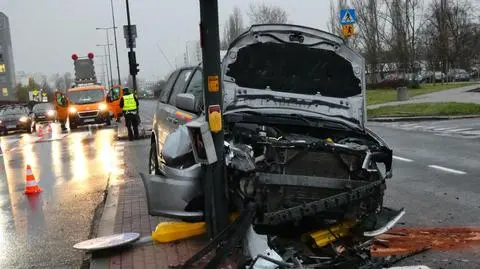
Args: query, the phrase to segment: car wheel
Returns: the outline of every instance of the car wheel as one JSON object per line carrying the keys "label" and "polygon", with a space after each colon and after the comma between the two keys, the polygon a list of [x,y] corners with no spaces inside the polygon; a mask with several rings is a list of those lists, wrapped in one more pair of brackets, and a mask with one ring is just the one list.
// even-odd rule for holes
{"label": "car wheel", "polygon": [[107,116],[106,123],[107,126],[110,126],[111,124],[111,117],[109,116]]}
{"label": "car wheel", "polygon": [[73,124],[70,124],[69,126],[71,130],[77,129],[77,126]]}
{"label": "car wheel", "polygon": [[155,141],[152,141],[150,149],[149,158],[149,174],[152,175],[160,175],[159,167],[158,163],[156,146]]}

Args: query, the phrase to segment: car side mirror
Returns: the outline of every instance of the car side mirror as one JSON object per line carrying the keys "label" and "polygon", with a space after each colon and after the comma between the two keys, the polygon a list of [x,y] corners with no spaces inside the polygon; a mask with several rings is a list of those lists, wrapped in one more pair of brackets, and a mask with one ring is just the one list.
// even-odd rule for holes
{"label": "car side mirror", "polygon": [[112,100],[111,96],[107,96],[106,99],[107,102],[110,103],[112,102]]}
{"label": "car side mirror", "polygon": [[195,103],[196,105],[196,99],[194,95],[190,93],[181,93],[183,94],[178,94],[176,97],[176,107],[183,110],[190,112],[196,113],[198,112]]}

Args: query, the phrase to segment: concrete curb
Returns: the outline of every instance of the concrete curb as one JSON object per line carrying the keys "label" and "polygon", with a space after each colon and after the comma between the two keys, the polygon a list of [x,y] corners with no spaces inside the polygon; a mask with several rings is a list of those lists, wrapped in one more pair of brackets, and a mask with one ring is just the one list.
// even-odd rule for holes
{"label": "concrete curb", "polygon": [[407,117],[409,116],[401,117],[383,117],[369,118],[368,121],[373,122],[390,122],[411,121],[427,121],[448,120],[463,119],[476,118],[480,118],[480,115],[465,115],[463,116],[423,116]]}
{"label": "concrete curb", "polygon": [[[107,192],[107,196],[102,214],[99,225],[97,237],[105,236],[110,235],[114,233],[114,228],[117,211],[119,195],[119,185],[110,185]],[[94,258],[93,256],[90,260],[90,269],[104,269],[109,268],[109,259],[104,257]]]}
{"label": "concrete curb", "polygon": [[[105,202],[101,217],[98,226],[98,231],[96,236],[100,237],[114,234],[114,230],[117,212],[118,210],[118,203],[119,199],[120,187],[118,184],[112,183],[109,178],[106,194]],[[93,255],[90,259],[90,269],[109,269],[109,257],[93,257]]]}

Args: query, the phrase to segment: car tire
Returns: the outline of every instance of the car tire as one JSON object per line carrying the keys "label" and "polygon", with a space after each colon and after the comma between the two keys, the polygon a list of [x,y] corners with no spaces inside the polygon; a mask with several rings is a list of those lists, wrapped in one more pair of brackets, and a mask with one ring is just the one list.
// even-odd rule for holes
{"label": "car tire", "polygon": [[149,158],[149,174],[152,175],[159,175],[162,173],[160,173],[158,161],[155,140],[153,140],[150,147]]}
{"label": "car tire", "polygon": [[74,130],[78,128],[77,125],[73,124],[70,124],[69,126],[71,130]]}
{"label": "car tire", "polygon": [[111,117],[109,116],[107,116],[106,123],[107,126],[111,126]]}

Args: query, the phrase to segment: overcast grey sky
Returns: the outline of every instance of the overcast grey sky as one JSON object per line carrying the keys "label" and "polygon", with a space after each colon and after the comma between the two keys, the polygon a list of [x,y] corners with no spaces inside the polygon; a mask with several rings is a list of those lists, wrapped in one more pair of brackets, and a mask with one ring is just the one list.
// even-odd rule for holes
{"label": "overcast grey sky", "polygon": [[[0,10],[9,17],[11,29],[16,71],[51,73],[73,71],[71,56],[74,52],[84,56],[91,51],[98,55],[103,54],[103,49],[95,44],[106,44],[105,31],[96,31],[95,27],[108,27],[112,25],[110,5],[110,0],[0,0]],[[158,48],[157,43],[174,64],[175,57],[184,51],[186,41],[199,39],[199,0],[130,0],[130,7],[132,23],[137,25],[138,36],[137,41],[137,60],[140,65],[140,77],[150,80],[164,77],[171,69]],[[329,12],[329,0],[268,0],[264,2],[280,6],[287,11],[291,22],[325,30]],[[121,74],[126,77],[128,71],[127,51],[122,27],[126,22],[125,0],[114,0],[116,23],[119,27],[117,33]],[[236,5],[244,13],[244,23],[248,24],[247,10],[250,3],[256,0],[219,0],[219,20],[221,26]],[[115,69],[114,53],[112,49],[112,64]],[[112,37],[114,32],[110,31]]]}

